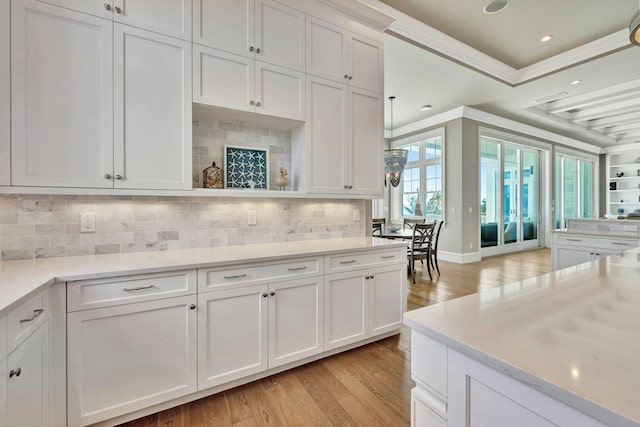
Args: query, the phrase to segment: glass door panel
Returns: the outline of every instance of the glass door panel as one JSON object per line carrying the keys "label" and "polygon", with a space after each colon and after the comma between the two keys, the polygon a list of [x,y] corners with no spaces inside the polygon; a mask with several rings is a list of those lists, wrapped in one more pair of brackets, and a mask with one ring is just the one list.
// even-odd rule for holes
{"label": "glass door panel", "polygon": [[538,239],[538,178],[539,174],[538,161],[538,154],[535,152],[531,152],[523,150],[522,157],[522,204],[522,241]]}
{"label": "glass door panel", "polygon": [[500,145],[494,142],[485,140],[481,140],[481,169],[480,186],[481,204],[480,208],[481,222],[481,247],[488,247],[497,246],[499,241],[501,225],[500,215],[501,181],[500,176],[501,166]]}
{"label": "glass door panel", "polygon": [[520,187],[519,183],[520,177],[520,150],[510,146],[503,146],[504,158],[503,162],[504,176],[503,209],[504,214],[503,218],[504,244],[511,244],[519,241],[519,215]]}

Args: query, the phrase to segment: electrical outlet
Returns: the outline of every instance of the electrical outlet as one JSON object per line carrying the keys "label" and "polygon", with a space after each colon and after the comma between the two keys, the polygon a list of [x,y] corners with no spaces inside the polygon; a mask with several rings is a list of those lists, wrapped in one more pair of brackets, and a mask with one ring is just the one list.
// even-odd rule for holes
{"label": "electrical outlet", "polygon": [[95,213],[81,213],[80,224],[80,233],[95,232],[96,230],[96,224]]}
{"label": "electrical outlet", "polygon": [[468,207],[468,212],[469,214],[473,213],[473,209],[472,207]]}
{"label": "electrical outlet", "polygon": [[247,224],[250,225],[256,225],[257,223],[257,214],[256,210],[248,210],[247,213]]}

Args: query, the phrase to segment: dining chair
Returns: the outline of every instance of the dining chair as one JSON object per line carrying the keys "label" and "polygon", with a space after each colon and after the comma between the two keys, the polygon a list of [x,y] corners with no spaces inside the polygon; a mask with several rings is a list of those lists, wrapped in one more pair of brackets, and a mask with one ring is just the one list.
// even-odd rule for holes
{"label": "dining chair", "polygon": [[382,237],[382,230],[384,223],[380,222],[373,222],[372,225],[372,236],[377,237]]}
{"label": "dining chair", "polygon": [[432,239],[431,238],[430,254],[428,262],[431,262],[431,267],[435,269],[440,276],[440,273],[437,256],[439,238],[440,234],[444,221],[440,220],[435,222],[434,229]]}
{"label": "dining chair", "polygon": [[403,228],[414,228],[415,223],[416,224],[425,224],[425,219],[423,218],[404,218],[403,224]]}
{"label": "dining chair", "polygon": [[415,260],[425,260],[430,280],[432,280],[431,267],[429,258],[430,258],[431,241],[435,224],[433,223],[426,224],[422,223],[414,223],[413,230],[413,236],[408,251],[408,257],[409,267],[413,282],[415,285]]}
{"label": "dining chair", "polygon": [[384,226],[386,222],[386,218],[382,217],[383,218],[372,218],[372,222],[373,224],[380,223]]}

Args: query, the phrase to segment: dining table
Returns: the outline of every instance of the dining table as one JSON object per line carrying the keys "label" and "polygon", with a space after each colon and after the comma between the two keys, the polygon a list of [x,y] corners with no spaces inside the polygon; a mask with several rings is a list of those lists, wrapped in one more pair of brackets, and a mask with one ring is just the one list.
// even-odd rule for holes
{"label": "dining table", "polygon": [[408,228],[396,227],[390,226],[392,227],[383,227],[381,230],[380,235],[375,237],[380,237],[390,239],[402,239],[409,240],[413,238],[413,228]]}

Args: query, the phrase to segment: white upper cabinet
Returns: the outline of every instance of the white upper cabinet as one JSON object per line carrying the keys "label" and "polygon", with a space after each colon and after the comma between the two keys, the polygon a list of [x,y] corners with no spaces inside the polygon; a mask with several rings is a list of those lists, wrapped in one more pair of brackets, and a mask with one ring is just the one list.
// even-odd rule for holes
{"label": "white upper cabinet", "polygon": [[97,16],[125,24],[190,41],[192,32],[192,9],[191,0],[38,0],[48,3]]}
{"label": "white upper cabinet", "polygon": [[265,62],[304,72],[305,68],[305,17],[303,13],[271,0],[194,0],[193,42]]}
{"label": "white upper cabinet", "polygon": [[251,59],[215,49],[194,45],[194,69],[193,102],[287,118],[301,121],[305,119],[305,77],[304,73]]}
{"label": "white upper cabinet", "polygon": [[112,23],[96,17],[31,0],[14,0],[12,6],[12,128],[12,184],[20,186],[112,187],[112,182],[102,176],[113,170],[113,82]]}
{"label": "white upper cabinet", "polygon": [[[362,90],[327,80],[309,77],[307,87],[307,111],[309,119],[307,135],[307,142],[311,145],[310,152],[309,191],[313,193],[327,193],[369,195],[382,195],[383,173],[382,95],[378,93]],[[341,163],[335,160],[341,158]]]}
{"label": "white upper cabinet", "polygon": [[[4,60],[0,61],[0,185],[10,185],[10,98],[10,61],[8,60],[10,57],[10,13],[2,13],[0,16],[0,58],[7,58]],[[10,0],[0,0],[0,8],[5,11],[10,10]]]}
{"label": "white upper cabinet", "polygon": [[310,16],[307,18],[306,39],[306,73],[329,79],[356,87],[377,92],[383,92],[383,44],[329,23]]}
{"label": "white upper cabinet", "polygon": [[191,189],[191,43],[174,38],[118,24],[86,14],[32,0],[16,1],[12,10],[12,162],[12,185],[103,188]]}
{"label": "white upper cabinet", "polygon": [[123,25],[114,24],[114,71],[115,128],[114,147],[114,188],[191,189],[192,110],[191,99],[191,43]]}

